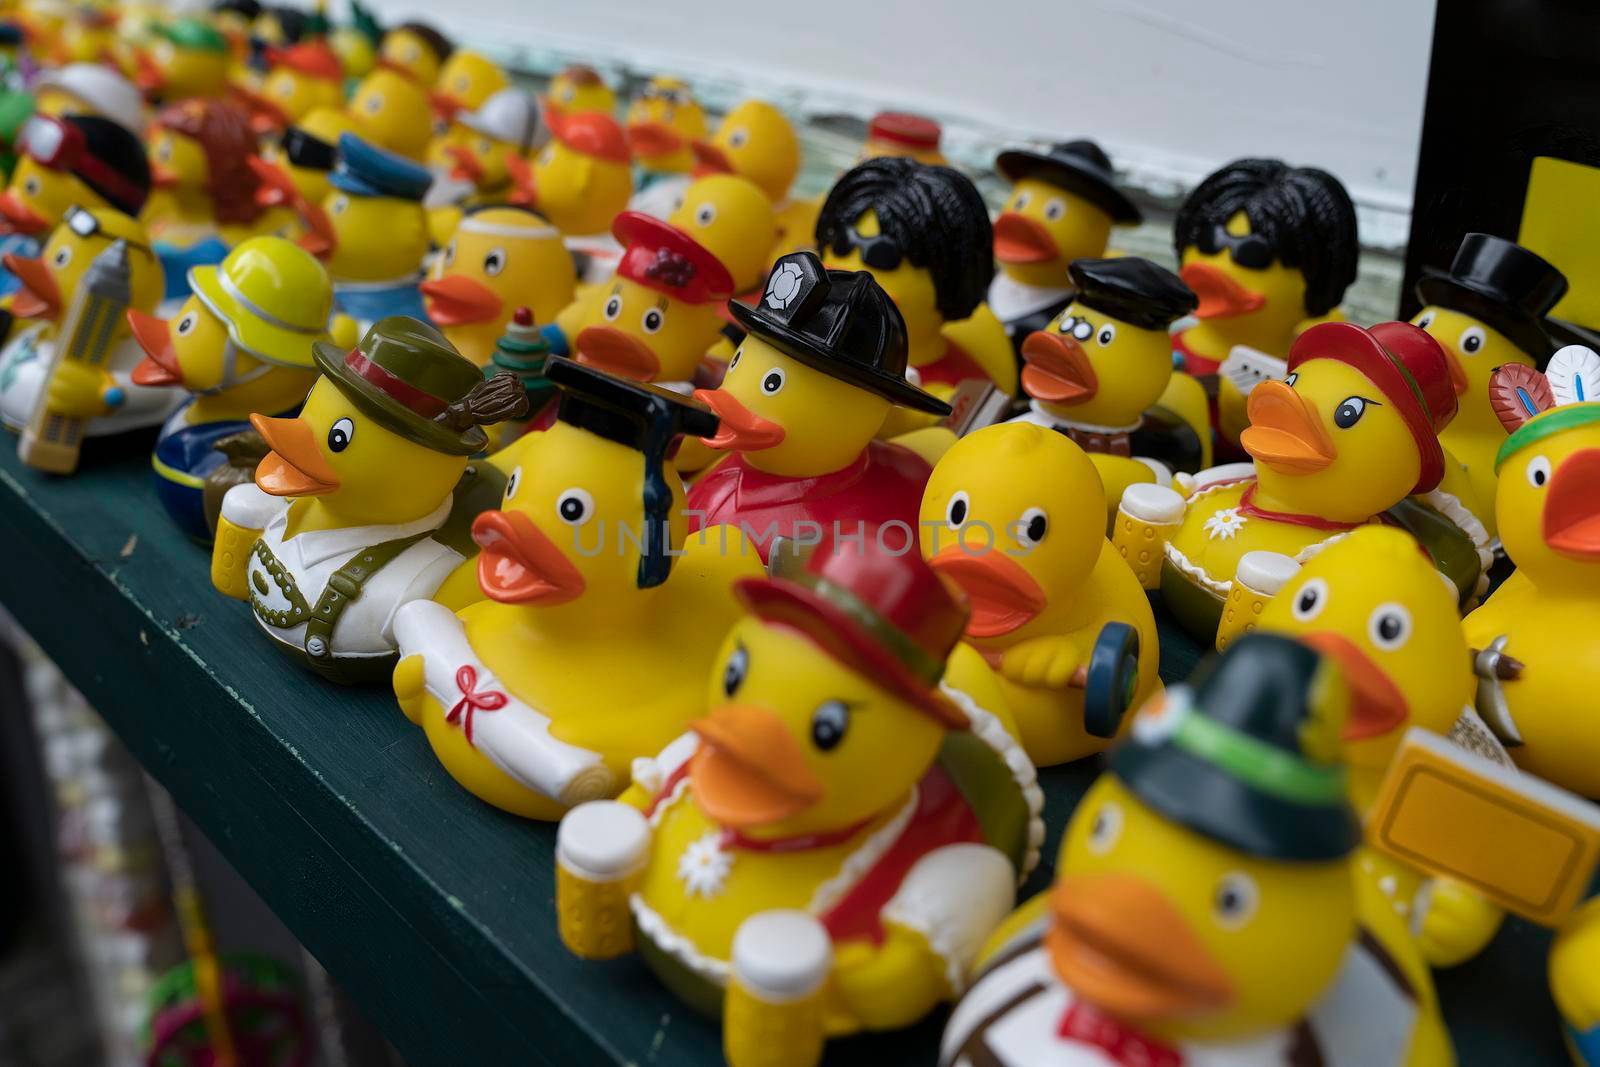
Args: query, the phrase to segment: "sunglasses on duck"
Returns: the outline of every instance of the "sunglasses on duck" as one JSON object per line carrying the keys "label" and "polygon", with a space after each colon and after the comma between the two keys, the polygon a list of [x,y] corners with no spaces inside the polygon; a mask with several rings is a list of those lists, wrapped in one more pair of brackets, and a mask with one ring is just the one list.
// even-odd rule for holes
{"label": "sunglasses on duck", "polygon": [[298,167],[328,172],[334,170],[337,160],[337,149],[333,145],[310,134],[298,127],[291,126],[285,131],[281,142],[284,153],[290,163]]}
{"label": "sunglasses on duck", "polygon": [[1272,244],[1265,237],[1254,233],[1235,235],[1229,233],[1224,225],[1219,223],[1208,232],[1202,233],[1195,244],[1204,254],[1213,255],[1225,248],[1235,264],[1242,268],[1259,270],[1269,267],[1276,257]]}
{"label": "sunglasses on duck", "polygon": [[886,271],[892,271],[899,267],[904,257],[901,248],[893,238],[882,234],[869,237],[862,235],[852,228],[842,228],[832,243],[832,252],[839,257],[848,256],[853,249],[859,251],[864,265]]}

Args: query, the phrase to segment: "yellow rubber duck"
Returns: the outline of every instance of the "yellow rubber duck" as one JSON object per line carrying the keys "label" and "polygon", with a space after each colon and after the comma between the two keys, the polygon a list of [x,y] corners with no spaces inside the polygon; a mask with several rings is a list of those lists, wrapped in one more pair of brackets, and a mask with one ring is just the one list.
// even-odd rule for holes
{"label": "yellow rubber duck", "polygon": [[418,21],[409,21],[391,28],[383,35],[379,48],[379,66],[403,75],[421,87],[430,88],[438,82],[441,69],[453,51],[453,46],[449,39],[431,25]]}
{"label": "yellow rubber duck", "polygon": [[[730,585],[760,572],[754,553],[720,551],[714,542],[686,543],[682,484],[664,456],[675,433],[707,433],[716,421],[709,411],[677,395],[619,380],[560,359],[550,365],[548,378],[563,389],[559,419],[546,431],[525,436],[496,456],[495,464],[510,471],[503,503],[477,517],[478,578],[487,599],[456,614],[436,603],[416,603],[401,610],[395,625],[402,656],[392,682],[402,710],[427,733],[435,754],[461,785],[489,803],[523,817],[555,820],[576,803],[616,795],[627,785],[632,761],[658,753],[703,709],[705,681],[727,628],[739,614]],[[625,529],[630,540],[597,552],[598,538],[621,538]]]}
{"label": "yellow rubber duck", "polygon": [[[748,611],[724,640],[709,686],[709,711],[686,736],[635,772],[644,813],[620,802],[598,802],[569,812],[558,834],[557,904],[563,938],[578,954],[597,959],[638,948],[666,985],[701,1010],[721,1014],[724,1049],[731,1067],[762,1063],[806,1067],[820,1062],[826,1037],[909,1026],[956,993],[973,952],[1008,907],[1031,852],[1016,831],[1031,823],[1025,801],[1032,774],[1012,775],[995,760],[1021,754],[981,708],[963,708],[937,687],[943,661],[960,639],[965,605],[915,554],[825,540],[801,570],[788,577],[741,580],[734,588]],[[1007,830],[988,818],[1007,808],[1022,815],[1021,826]],[[981,768],[995,775],[983,786],[959,773]]]}
{"label": "yellow rubber duck", "polygon": [[1470,646],[1516,660],[1516,668],[1499,676],[1480,658],[1479,703],[1503,708],[1520,743],[1510,749],[1517,766],[1586,797],[1600,796],[1600,778],[1585,709],[1600,678],[1600,643],[1595,640],[1592,619],[1600,584],[1600,498],[1594,489],[1600,472],[1600,402],[1587,398],[1600,396],[1600,355],[1576,344],[1557,351],[1543,374],[1518,364],[1509,364],[1490,379],[1489,400],[1511,434],[1498,451],[1496,510],[1500,537],[1517,570],[1464,624]]}
{"label": "yellow rubber duck", "polygon": [[1017,418],[1062,432],[1090,453],[1106,492],[1108,532],[1126,486],[1136,483],[1170,484],[1174,472],[1194,473],[1211,466],[1211,432],[1207,397],[1198,382],[1186,376],[1173,374],[1169,326],[1195,307],[1195,296],[1177,276],[1143,258],[1125,257],[1074,260],[1068,275],[1074,295],[1054,320],[1022,341],[1022,388],[1032,401],[1029,412]]}
{"label": "yellow rubber duck", "polygon": [[[1119,731],[1123,712],[1146,699],[1160,687],[1158,638],[1151,607],[1133,576],[1107,540],[1094,505],[1104,498],[1099,478],[1088,456],[1065,436],[1035,425],[1014,424],[983,428],[959,440],[935,466],[924,493],[920,512],[921,550],[936,570],[961,585],[973,607],[965,636],[998,675],[998,686],[1029,757],[1040,767],[1075,760],[1104,749]],[[962,689],[975,684],[954,670],[948,683]],[[1050,470],[1047,481],[1017,476],[1026,470]],[[1129,651],[1123,636],[1130,627],[1136,642]],[[1111,623],[1124,624],[1110,631],[1109,646],[1101,635]],[[1110,719],[1089,700],[1109,706]],[[1115,690],[1108,700],[1100,691],[1108,684]]]}
{"label": "yellow rubber duck", "polygon": [[497,92],[476,109],[457,112],[452,123],[460,135],[448,139],[441,149],[448,160],[450,178],[469,185],[473,192],[467,202],[505,201],[513,181],[509,158],[516,157],[519,163],[532,147],[541,127],[536,103],[531,95],[518,88],[506,88]]}
{"label": "yellow rubber duck", "polygon": [[131,308],[148,312],[162,299],[165,275],[142,226],[133,217],[116,210],[71,208],[51,234],[37,258],[6,254],[0,260],[21,285],[10,298],[10,312],[17,318],[0,354],[0,419],[16,430],[28,424],[43,389],[48,410],[67,416],[89,419],[84,434],[95,436],[160,425],[183,399],[179,391],[170,387],[144,387],[131,377],[142,355],[125,322],[118,324],[106,362],[97,366],[78,361],[61,361],[46,381],[57,330],[82,277],[95,258],[120,239],[129,247]]}
{"label": "yellow rubber duck", "polygon": [[[1244,554],[1267,549],[1303,561],[1333,536],[1365,524],[1414,495],[1432,493],[1444,475],[1447,462],[1436,433],[1455,414],[1455,397],[1442,350],[1425,332],[1407,323],[1383,323],[1368,329],[1340,322],[1319,324],[1300,334],[1289,354],[1287,379],[1261,382],[1249,394],[1250,423],[1240,440],[1256,463],[1205,471],[1187,487],[1187,497],[1161,486],[1134,484],[1123,494],[1114,539],[1148,588],[1160,587],[1167,607],[1197,639],[1213,639]],[[1447,559],[1466,601],[1486,566],[1478,552],[1488,550],[1479,526],[1463,560],[1450,555],[1443,540],[1431,546],[1440,563]],[[1414,530],[1429,539],[1462,533],[1438,525],[1439,513],[1429,509]],[[1470,523],[1470,514],[1450,519]]]}
{"label": "yellow rubber duck", "polygon": [[352,3],[350,22],[337,25],[328,33],[328,42],[338,56],[347,77],[357,79],[364,78],[378,63],[378,50],[382,41],[382,32],[371,12],[361,5]]}
{"label": "yellow rubber duck", "polygon": [[940,148],[942,128],[938,122],[914,113],[890,111],[876,113],[869,121],[867,135],[857,161],[882,156],[903,156],[928,165],[949,165]]}
{"label": "yellow rubber duck", "polygon": [[485,380],[482,370],[456,353],[436,330],[415,319],[396,316],[376,323],[352,350],[317,341],[311,348],[320,376],[296,418],[250,417],[271,451],[257,465],[254,484],[235,485],[223,499],[212,560],[212,583],[226,595],[247,600],[270,642],[331,681],[346,683],[388,679],[397,660],[394,615],[404,602],[432,598],[456,608],[480,599],[469,529],[473,518],[501,498],[505,478],[489,464],[467,462],[488,443],[482,427],[526,411],[524,391],[508,374]]}
{"label": "yellow rubber duck", "polygon": [[202,18],[185,17],[156,25],[153,29],[155,38],[147,49],[136,52],[137,73],[133,80],[150,99],[170,102],[193,98],[221,98],[229,92],[230,54],[226,40],[216,28]]}
{"label": "yellow rubber duck", "polygon": [[617,104],[616,94],[593,67],[573,63],[564,68],[551,79],[547,92],[547,106],[551,111],[568,112],[594,111],[610,116],[615,112]]}
{"label": "yellow rubber duck", "polygon": [[423,84],[392,67],[380,64],[360,82],[345,107],[359,123],[363,138],[380,147],[419,162],[425,158],[433,135],[430,98]]}
{"label": "yellow rubber duck", "polygon": [[114,63],[116,54],[116,14],[114,9],[89,4],[78,8],[63,22],[58,32],[55,60],[59,62]]}
{"label": "yellow rubber duck", "polygon": [[[18,137],[19,160],[0,199],[0,229],[42,241],[74,205],[94,212],[113,208],[134,216],[144,208],[151,190],[150,167],[139,137],[114,120],[96,115],[71,115],[63,117],[35,115],[25,123]],[[34,247],[14,249],[24,255],[38,249]]]}
{"label": "yellow rubber duck", "polygon": [[970,988],[950,1017],[941,1044],[940,1067],[977,1063],[1021,1067],[1042,1063],[1149,1064],[1217,1063],[1246,1067],[1280,1067],[1309,1062],[1447,1067],[1454,1059],[1427,969],[1392,914],[1364,912],[1360,900],[1369,890],[1353,870],[1360,825],[1345,799],[1336,746],[1342,680],[1309,649],[1279,636],[1251,635],[1240,642],[1192,688],[1175,688],[1141,712],[1129,737],[1077,807],[1061,845],[1055,884],[1009,917],[984,950]]}
{"label": "yellow rubber duck", "polygon": [[793,125],[780,109],[765,101],[753,99],[739,103],[725,115],[714,137],[692,146],[699,163],[697,173],[727,173],[745,177],[762,189],[772,203],[777,214],[779,237],[765,257],[767,263],[788,252],[811,247],[821,200],[791,198],[790,191],[801,165],[800,141]]}
{"label": "yellow rubber duck", "polygon": [[687,173],[694,167],[696,158],[691,146],[695,142],[706,140],[709,132],[704,113],[688,84],[677,78],[658,76],[647,82],[629,106],[625,120],[629,148],[634,158],[647,174],[668,174]]}
{"label": "yellow rubber duck", "polygon": [[488,366],[497,343],[518,307],[529,307],[536,322],[549,322],[572,301],[575,284],[575,267],[558,231],[533,211],[518,206],[482,207],[467,214],[420,286],[429,318],[464,356],[481,366]]}
{"label": "yellow rubber duck", "polygon": [[[1366,814],[1373,803],[1390,762],[1408,728],[1416,726],[1479,748],[1498,749],[1498,743],[1472,707],[1474,695],[1471,661],[1453,589],[1443,581],[1410,535],[1390,527],[1367,525],[1333,542],[1296,572],[1294,563],[1279,556],[1280,573],[1295,573],[1261,611],[1259,630],[1291,636],[1313,647],[1339,666],[1351,691],[1351,705],[1340,738],[1350,801],[1358,813]],[[1449,879],[1434,878],[1379,853],[1363,851],[1357,865],[1381,890],[1381,901],[1414,931],[1424,958],[1435,967],[1456,965],[1480,953],[1499,928],[1502,912],[1473,891]]]}
{"label": "yellow rubber duck", "polygon": [[507,75],[498,65],[481,53],[467,49],[455,49],[442,65],[434,83],[433,101],[436,114],[448,121],[461,112],[473,112],[481,108],[495,95],[509,88],[511,84]]}
{"label": "yellow rubber duck", "polygon": [[294,224],[295,213],[287,207],[264,207],[256,196],[261,180],[249,161],[255,150],[255,138],[243,112],[226,102],[190,98],[162,109],[154,118],[148,148],[153,191],[140,216],[154,240],[185,247],[215,234],[228,247],[257,234],[278,232]]}
{"label": "yellow rubber duck", "polygon": [[269,139],[260,147],[259,156],[250,162],[260,183],[256,194],[258,202],[268,206],[289,206],[304,212],[313,207],[319,210],[331,189],[331,175],[337,161],[337,145],[341,134],[360,130],[356,120],[341,108],[315,108],[276,139]]}
{"label": "yellow rubber duck", "polygon": [[234,91],[250,111],[252,127],[259,136],[281,130],[297,123],[314,109],[342,107],[344,103],[344,72],[339,58],[326,41],[318,38],[278,49],[269,49],[266,54],[269,70],[258,89],[250,90],[236,85]]}
{"label": "yellow rubber duck", "polygon": [[721,262],[732,276],[735,293],[747,293],[760,285],[772,260],[771,252],[777,233],[776,215],[771,202],[757,185],[746,178],[731,174],[710,174],[692,181],[683,191],[681,200],[667,217],[667,222],[688,234]]}
{"label": "yellow rubber duck", "polygon": [[590,111],[548,115],[552,140],[539,151],[530,169],[519,165],[521,161],[507,158],[527,202],[569,236],[583,236],[606,232],[617,213],[625,209],[631,192],[632,182],[627,141],[621,127],[608,116]]}

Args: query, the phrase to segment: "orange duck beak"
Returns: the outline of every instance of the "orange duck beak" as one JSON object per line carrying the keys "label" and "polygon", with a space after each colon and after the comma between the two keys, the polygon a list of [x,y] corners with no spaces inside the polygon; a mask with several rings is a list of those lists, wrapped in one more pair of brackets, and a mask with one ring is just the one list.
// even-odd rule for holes
{"label": "orange duck beak", "polygon": [[478,515],[472,526],[472,537],[479,547],[478,576],[481,588],[488,597],[501,603],[554,605],[574,600],[585,591],[585,579],[567,556],[524,513],[489,510]]}
{"label": "orange duck beak", "polygon": [[425,299],[429,318],[438,326],[453,326],[492,321],[499,316],[503,308],[502,298],[480,280],[462,275],[448,275],[444,277],[422,281],[419,288]]}
{"label": "orange duck beak", "polygon": [[685,146],[687,140],[669,126],[654,122],[630,123],[626,129],[626,136],[630,151],[637,158],[646,159],[662,157],[677,151]]}
{"label": "orange duck beak", "polygon": [[62,303],[60,290],[55,276],[39,258],[23,257],[8,253],[0,258],[5,267],[21,284],[12,296],[11,311],[18,318],[54,320],[60,315]]}
{"label": "orange duck beak", "polygon": [[608,326],[589,326],[580,331],[575,340],[574,346],[577,360],[612,374],[640,381],[653,381],[660,369],[659,360],[651,349],[640,340],[618,329]]}
{"label": "orange duck beak", "polygon": [[940,549],[930,562],[935,570],[956,582],[967,595],[972,610],[965,632],[968,637],[981,639],[1003,636],[1027,624],[1045,608],[1049,600],[1035,579],[1017,562],[995,546],[983,552],[976,546],[970,548],[958,543]]}
{"label": "orange duck beak", "polygon": [[1253,458],[1276,471],[1288,474],[1311,474],[1329,467],[1337,456],[1336,448],[1315,407],[1282,381],[1267,381],[1256,385],[1249,393],[1246,410],[1250,425],[1240,434],[1240,443]]}
{"label": "orange duck beak", "polygon": [[1569,455],[1554,472],[1551,479],[1543,512],[1543,535],[1547,545],[1558,553],[1582,560],[1600,559],[1600,449],[1588,448]]}
{"label": "orange duck beak", "polygon": [[1358,741],[1389,734],[1407,721],[1410,712],[1405,696],[1386,673],[1382,671],[1362,649],[1344,636],[1330,632],[1319,631],[1302,635],[1301,640],[1337,663],[1351,689],[1352,703],[1341,736],[1344,741]]}
{"label": "orange duck beak", "polygon": [[1052,330],[1033,331],[1024,341],[1022,355],[1025,363],[1021,376],[1022,386],[1029,396],[1041,401],[1068,405],[1085,402],[1093,398],[1099,389],[1097,375],[1085,351],[1075,338]]}
{"label": "orange duck beak", "polygon": [[134,80],[137,87],[147,96],[157,95],[164,88],[167,79],[164,73],[147,50],[139,49],[134,52],[134,58],[136,69]]}
{"label": "orange duck beak", "polygon": [[442,122],[447,123],[453,120],[457,114],[465,108],[464,101],[450,93],[435,90],[429,92],[429,102],[435,116]]}
{"label": "orange duck beak", "polygon": [[271,450],[258,464],[255,476],[256,485],[268,494],[283,497],[297,497],[323,495],[334,491],[340,486],[339,478],[324,455],[314,432],[308,423],[298,418],[270,418],[252,413],[250,423],[264,439]]}
{"label": "orange duck beak", "polygon": [[746,705],[723,705],[690,725],[702,742],[688,765],[697,805],[715,822],[739,830],[774,824],[804,811],[822,799],[824,787],[807,765],[802,748],[780,718],[764,708]]}
{"label": "orange duck beak", "polygon": [[484,169],[482,164],[471,150],[461,145],[451,144],[445,146],[445,152],[454,161],[449,174],[452,179],[470,181],[476,184],[482,180]]}
{"label": "orange duck beak", "polygon": [[708,447],[720,450],[757,451],[776,446],[785,439],[786,433],[783,426],[756,415],[731,395],[722,390],[696,389],[693,397],[709,406],[720,420],[716,435],[702,439]]}
{"label": "orange duck beak", "polygon": [[1041,222],[1016,212],[1006,211],[997,216],[993,225],[993,243],[995,258],[1003,263],[1022,265],[1048,262],[1059,257],[1061,251]]}
{"label": "orange duck beak", "polygon": [[1455,393],[1459,397],[1464,395],[1468,392],[1470,385],[1465,369],[1460,359],[1452,349],[1441,344],[1440,348],[1444,353],[1446,363]]}
{"label": "orange duck beak", "polygon": [[694,177],[701,177],[712,174],[731,174],[736,172],[730,158],[720,146],[710,141],[694,141],[689,145],[696,160]]}
{"label": "orange duck beak", "polygon": [[506,198],[507,202],[515,206],[532,206],[537,204],[537,184],[532,168],[528,161],[516,153],[507,153],[505,159],[512,188]]}
{"label": "orange duck beak", "polygon": [[135,309],[131,309],[126,313],[133,337],[145,353],[145,358],[131,371],[131,380],[137,385],[151,387],[182,384],[181,365],[173,344],[169,321]]}
{"label": "orange duck beak", "polygon": [[169,189],[177,187],[179,183],[179,177],[175,171],[159,163],[152,161],[149,165],[152,188]]}
{"label": "orange duck beak", "polygon": [[1236,317],[1256,311],[1265,304],[1265,296],[1247,288],[1223,271],[1208,264],[1196,262],[1182,267],[1179,273],[1182,280],[1194,291],[1199,301],[1195,314],[1201,319]]}
{"label": "orange duck beak", "polygon": [[1173,904],[1144,879],[1127,874],[1061,876],[1049,896],[1051,923],[1044,943],[1052,968],[1081,998],[1120,1018],[1135,1022],[1200,1016],[1226,1007],[1234,999],[1233,981]]}
{"label": "orange duck beak", "polygon": [[50,229],[50,223],[15,193],[9,189],[0,194],[0,217],[3,221],[0,230],[35,236],[42,235]]}
{"label": "orange duck beak", "polygon": [[297,199],[297,207],[307,228],[306,232],[298,239],[298,244],[317,258],[325,260],[332,256],[338,245],[338,237],[328,213],[319,205],[306,203]]}

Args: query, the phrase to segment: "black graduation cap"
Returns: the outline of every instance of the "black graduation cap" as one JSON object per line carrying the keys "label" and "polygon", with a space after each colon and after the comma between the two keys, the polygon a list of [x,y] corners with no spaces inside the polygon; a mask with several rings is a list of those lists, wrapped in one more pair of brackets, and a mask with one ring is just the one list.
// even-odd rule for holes
{"label": "black graduation cap", "polygon": [[1196,295],[1176,274],[1141,257],[1122,257],[1073,260],[1068,269],[1079,303],[1141,329],[1167,329],[1172,322],[1193,311],[1198,303]]}
{"label": "black graduation cap", "polygon": [[740,325],[815,370],[850,383],[903,406],[940,415],[951,412],[946,403],[907,382],[908,344],[904,322],[897,308],[868,271],[826,270],[815,254],[804,250],[781,257],[772,267],[764,294],[753,308],[736,301],[728,306]]}
{"label": "black graduation cap", "polygon": [[650,588],[666,582],[671,566],[667,540],[673,494],[662,472],[668,450],[676,436],[704,437],[715,436],[720,419],[701,402],[651,384],[615,377],[565,357],[550,357],[544,375],[563,390],[557,413],[558,420],[641,452],[644,460],[644,537],[637,582],[638,588]]}

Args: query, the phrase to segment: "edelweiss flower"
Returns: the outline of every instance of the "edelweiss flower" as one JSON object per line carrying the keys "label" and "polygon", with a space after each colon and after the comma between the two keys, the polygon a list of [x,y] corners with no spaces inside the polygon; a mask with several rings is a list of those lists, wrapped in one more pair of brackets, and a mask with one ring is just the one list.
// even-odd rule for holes
{"label": "edelweiss flower", "polygon": [[1246,517],[1240,514],[1239,508],[1228,508],[1217,511],[1204,522],[1204,530],[1212,540],[1231,540],[1245,525]]}
{"label": "edelweiss flower", "polygon": [[733,855],[721,848],[718,831],[711,831],[690,844],[681,855],[676,873],[685,886],[686,893],[691,896],[698,895],[709,898],[719,895],[731,870]]}

